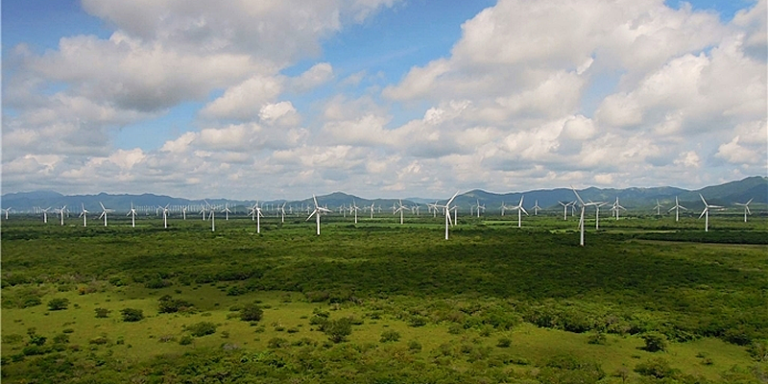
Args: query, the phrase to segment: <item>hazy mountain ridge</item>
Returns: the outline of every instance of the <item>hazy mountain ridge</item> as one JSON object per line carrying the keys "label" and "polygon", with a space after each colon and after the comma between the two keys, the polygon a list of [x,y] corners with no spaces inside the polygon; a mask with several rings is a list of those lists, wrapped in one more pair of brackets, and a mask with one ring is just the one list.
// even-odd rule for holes
{"label": "hazy mountain ridge", "polygon": [[[629,209],[651,207],[655,205],[657,199],[662,206],[668,208],[672,206],[676,195],[686,208],[699,209],[702,205],[699,196],[699,192],[712,204],[731,206],[736,202],[745,202],[751,198],[755,204],[768,204],[768,177],[755,176],[718,185],[708,186],[695,191],[670,186],[646,188],[632,187],[623,189],[590,187],[578,191],[584,201],[600,201],[612,204],[618,196],[622,205]],[[100,201],[108,208],[126,212],[131,205],[149,207],[166,206],[201,206],[208,203],[221,206],[239,207],[240,211],[255,204],[254,200],[231,200],[222,198],[193,200],[149,193],[139,195],[119,194],[114,195],[105,193],[67,196],[53,191],[32,191],[34,192],[11,193],[2,196],[2,207],[12,207],[14,211],[31,210],[35,207],[44,208],[51,207],[56,208],[65,205],[73,212],[79,211],[82,203],[88,211],[100,211]],[[500,194],[476,189],[460,194],[454,201],[464,210],[468,210],[479,201],[490,212],[497,212],[503,203],[509,206],[517,205],[524,195],[524,208],[529,209],[537,200],[540,207],[547,209],[560,208],[559,201],[568,202],[575,201],[575,196],[570,188],[557,188],[546,190],[536,190]],[[373,203],[376,208],[381,207],[383,212],[390,211],[392,206],[398,204],[398,199],[367,199],[341,192],[335,192],[317,197],[319,204],[335,210],[342,205],[348,206],[354,201],[362,212]],[[274,206],[284,203],[295,208],[304,207],[314,204],[311,196],[305,199],[292,201],[274,200],[260,202]],[[435,202],[428,198],[412,198],[401,200],[408,207],[418,204],[424,209],[427,202]],[[445,203],[445,196],[439,203]]]}

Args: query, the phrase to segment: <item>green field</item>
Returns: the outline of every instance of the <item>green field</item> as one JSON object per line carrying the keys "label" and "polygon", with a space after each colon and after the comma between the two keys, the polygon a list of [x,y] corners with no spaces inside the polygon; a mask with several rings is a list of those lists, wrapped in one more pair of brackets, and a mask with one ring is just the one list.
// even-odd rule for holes
{"label": "green field", "polygon": [[[686,215],[678,224],[668,217],[629,217],[618,220],[601,218],[599,233],[587,219],[586,247],[579,247],[575,219],[544,215],[524,218],[522,228],[517,228],[517,217],[461,217],[446,242],[442,218],[408,217],[402,227],[396,217],[361,218],[357,226],[351,218],[323,217],[322,236],[314,236],[315,224],[298,217],[262,219],[260,235],[251,219],[217,219],[215,234],[206,221],[172,219],[167,230],[157,218],[142,218],[133,229],[125,218],[112,219],[106,228],[93,220],[86,229],[73,218],[64,226],[27,217],[2,222],[2,380],[11,383],[127,382],[148,383],[294,382],[299,383],[548,383],[705,382],[768,383],[768,218],[752,216],[746,225],[740,216],[710,216],[710,232],[704,233],[702,221]],[[142,310],[143,319],[133,322],[122,321],[124,309]],[[258,321],[240,319],[248,308],[264,311]]]}

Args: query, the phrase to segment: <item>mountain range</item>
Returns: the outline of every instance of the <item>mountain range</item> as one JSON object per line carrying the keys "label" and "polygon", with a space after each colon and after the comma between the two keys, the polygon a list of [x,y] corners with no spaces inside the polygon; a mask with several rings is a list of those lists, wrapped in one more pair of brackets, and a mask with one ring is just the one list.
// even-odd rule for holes
{"label": "mountain range", "polygon": [[[730,206],[737,202],[743,203],[753,198],[753,204],[768,204],[768,177],[755,176],[718,185],[709,186],[696,190],[688,190],[669,186],[645,188],[634,187],[622,189],[589,187],[578,191],[581,197],[586,201],[602,201],[610,204],[618,197],[622,205],[628,209],[637,209],[655,206],[657,202],[667,208],[673,206],[675,197],[679,198],[681,204],[690,209],[701,209],[703,205],[699,197],[701,193],[710,204]],[[132,204],[138,207],[153,207],[170,205],[175,207],[190,206],[202,206],[208,204],[244,209],[253,205],[254,201],[233,200],[221,198],[198,200],[151,194],[131,195],[127,194],[65,195],[51,191],[34,191],[1,195],[2,208],[12,207],[13,212],[30,212],[37,208],[69,206],[71,211],[79,211],[81,204],[88,210],[93,212],[100,211],[100,203],[111,209],[124,212],[128,210]],[[527,210],[536,202],[544,209],[560,208],[558,202],[569,202],[575,200],[573,192],[569,187],[544,190],[536,190],[498,194],[475,189],[458,195],[454,201],[462,210],[467,210],[478,202],[492,212],[497,211],[503,203],[509,206],[517,204],[524,195],[524,206]],[[320,204],[334,209],[342,205],[349,206],[353,201],[362,210],[372,204],[387,209],[398,203],[398,199],[366,199],[341,192],[336,192],[317,197]],[[280,200],[266,201],[261,204],[277,205],[285,203],[287,207],[292,206],[298,208],[313,204],[311,197],[303,200],[291,201]],[[401,201],[406,206],[420,205],[423,209],[427,203],[441,200],[425,198],[409,198]]]}

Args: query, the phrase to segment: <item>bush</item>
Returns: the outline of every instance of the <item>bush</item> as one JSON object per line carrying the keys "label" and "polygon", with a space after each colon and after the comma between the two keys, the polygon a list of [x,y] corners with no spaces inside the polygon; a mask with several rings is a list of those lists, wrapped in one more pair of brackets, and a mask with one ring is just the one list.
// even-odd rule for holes
{"label": "bush", "polygon": [[646,347],[642,348],[649,352],[665,351],[667,347],[667,340],[665,336],[661,334],[653,332],[651,332],[643,335],[642,337],[645,342],[645,346]]}
{"label": "bush", "polygon": [[664,359],[659,357],[660,358],[653,358],[644,363],[640,363],[635,367],[634,371],[644,376],[651,376],[657,378],[657,379],[670,378],[675,376],[678,371],[670,367],[669,362]]}
{"label": "bush", "polygon": [[144,311],[140,309],[126,308],[120,311],[124,322],[138,322],[144,318],[143,312]]}
{"label": "bush", "polygon": [[408,322],[408,325],[412,327],[419,327],[423,326],[427,324],[427,320],[424,316],[416,315],[412,315]]}
{"label": "bush", "polygon": [[193,342],[193,338],[189,335],[183,335],[179,341],[180,346],[181,345],[188,345],[192,343]]}
{"label": "bush", "polygon": [[497,347],[502,348],[509,348],[511,345],[511,339],[507,337],[503,337],[499,339],[497,343]]}
{"label": "bush", "polygon": [[55,298],[51,300],[47,303],[49,310],[54,311],[59,310],[63,310],[67,309],[69,302],[69,300],[65,298]]}
{"label": "bush", "polygon": [[89,341],[89,344],[100,345],[106,344],[110,341],[108,339],[105,335],[101,335],[101,336],[94,338]]}
{"label": "bush", "polygon": [[347,336],[349,336],[352,332],[352,321],[348,318],[343,318],[336,320],[330,320],[321,326],[321,330],[327,335],[331,341],[335,343],[339,343],[345,341]]}
{"label": "bush", "polygon": [[420,352],[422,349],[422,345],[417,340],[413,340],[408,343],[408,349],[412,352]]}
{"label": "bush", "polygon": [[190,332],[192,336],[199,337],[212,334],[216,332],[217,327],[214,323],[210,322],[200,322],[195,324],[191,325],[186,328]]}
{"label": "bush", "polygon": [[751,343],[747,350],[751,357],[758,362],[768,362],[768,340],[756,340]]}
{"label": "bush", "polygon": [[95,308],[96,318],[107,318],[111,310],[104,308]]}
{"label": "bush", "polygon": [[175,313],[181,311],[185,311],[194,306],[193,304],[183,300],[179,299],[175,299],[169,295],[163,295],[159,300],[159,309],[158,307],[160,313]]}
{"label": "bush", "polygon": [[401,335],[396,331],[391,330],[387,330],[383,332],[382,332],[380,340],[381,343],[392,342],[396,342],[400,339]]}
{"label": "bush", "polygon": [[263,315],[263,311],[256,303],[252,303],[244,306],[240,311],[240,319],[243,321],[251,321],[256,322],[260,321]]}
{"label": "bush", "polygon": [[605,345],[607,341],[607,339],[604,333],[602,332],[597,331],[592,333],[588,336],[588,344],[599,345]]}
{"label": "bush", "polygon": [[268,348],[273,349],[277,349],[285,347],[290,345],[289,341],[283,338],[275,337],[268,341]]}
{"label": "bush", "polygon": [[69,343],[69,335],[64,333],[56,335],[53,339],[53,342],[59,344],[64,344]]}

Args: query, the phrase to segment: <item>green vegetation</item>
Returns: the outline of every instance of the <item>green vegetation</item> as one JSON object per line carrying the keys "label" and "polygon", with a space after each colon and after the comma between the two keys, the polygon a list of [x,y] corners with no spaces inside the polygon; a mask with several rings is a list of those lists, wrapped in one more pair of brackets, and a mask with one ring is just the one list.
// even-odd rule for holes
{"label": "green vegetation", "polygon": [[768,375],[768,271],[766,218],[752,216],[749,223],[712,216],[710,232],[704,234],[698,221],[630,217],[619,221],[601,220],[601,232],[587,231],[586,248],[579,247],[575,221],[543,216],[526,220],[522,229],[499,218],[459,218],[460,225],[452,229],[450,242],[442,239],[442,221],[421,217],[401,226],[393,219],[362,220],[358,227],[335,217],[324,218],[323,236],[314,236],[314,227],[298,217],[282,225],[264,220],[259,236],[250,220],[231,219],[212,232],[202,220],[174,221],[167,231],[158,223],[139,220],[133,230],[116,218],[110,227],[45,226],[37,222],[4,223],[2,237],[2,376],[9,382],[292,382],[384,383],[391,382],[478,383],[482,382],[725,383],[759,382]]}

